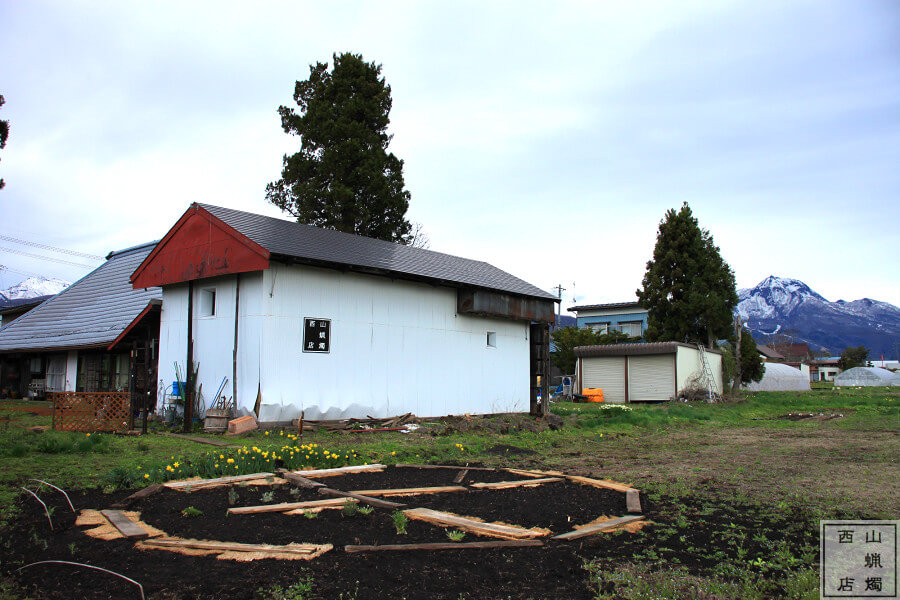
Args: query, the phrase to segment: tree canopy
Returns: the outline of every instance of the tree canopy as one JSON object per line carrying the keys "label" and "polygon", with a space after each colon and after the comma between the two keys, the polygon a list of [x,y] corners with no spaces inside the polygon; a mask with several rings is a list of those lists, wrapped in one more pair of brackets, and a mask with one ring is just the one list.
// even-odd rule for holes
{"label": "tree canopy", "polygon": [[868,363],[868,355],[870,351],[867,347],[863,346],[857,347],[846,347],[842,353],[837,366],[842,370],[847,370],[855,367],[866,366]]}
{"label": "tree canopy", "polygon": [[565,374],[574,374],[576,359],[574,353],[574,347],[618,343],[630,340],[629,336],[621,332],[613,330],[608,333],[601,333],[589,328],[578,328],[574,326],[570,326],[557,329],[550,334],[556,349],[551,358],[554,364]]}
{"label": "tree canopy", "polygon": [[266,194],[268,200],[303,223],[400,243],[410,243],[411,224],[405,218],[411,196],[404,188],[403,161],[387,151],[391,136],[387,134],[392,90],[381,75],[381,65],[367,62],[358,53],[333,54],[333,69],[321,62],[311,65],[309,78],[295,83],[294,99],[300,111],[281,105],[278,110],[285,133],[300,136],[300,151],[283,157],[282,179],[267,185]]}
{"label": "tree canopy", "polygon": [[636,292],[642,306],[648,310],[648,326],[644,336],[649,341],[676,341],[690,343],[705,343],[711,348],[717,339],[731,338],[732,315],[738,301],[733,271],[723,259],[709,232],[701,229],[688,204],[684,203],[680,210],[669,209],[660,223],[652,260],[648,261],[642,288]]}
{"label": "tree canopy", "polygon": [[[0,120],[0,149],[5,148],[9,133],[9,122],[6,120]],[[0,109],[5,104],[5,100],[3,96],[4,95],[0,95]],[[5,186],[5,181],[0,177],[0,190]]]}

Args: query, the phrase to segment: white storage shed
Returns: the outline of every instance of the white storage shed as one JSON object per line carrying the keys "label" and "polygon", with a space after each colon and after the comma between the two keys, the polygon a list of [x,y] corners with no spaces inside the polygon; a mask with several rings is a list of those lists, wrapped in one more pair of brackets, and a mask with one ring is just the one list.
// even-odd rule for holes
{"label": "white storage shed", "polygon": [[550,324],[554,318],[554,296],[487,263],[220,207],[193,204],[131,276],[134,287],[161,286],[163,291],[160,343],[160,376],[166,384],[175,380],[174,365],[199,364],[198,383],[214,394],[226,377],[225,393],[244,414],[259,405],[259,421],[284,423],[301,415],[310,420],[392,416],[411,412],[421,417],[468,413],[488,413],[535,410],[537,373],[546,373]]}
{"label": "white storage shed", "polygon": [[[697,346],[675,342],[659,342],[575,347],[576,365],[576,388],[580,390],[587,388],[601,388],[604,392],[604,402],[611,403],[669,400],[698,382],[702,378],[701,351]],[[722,354],[714,350],[705,350],[713,381],[713,392],[722,394]]]}

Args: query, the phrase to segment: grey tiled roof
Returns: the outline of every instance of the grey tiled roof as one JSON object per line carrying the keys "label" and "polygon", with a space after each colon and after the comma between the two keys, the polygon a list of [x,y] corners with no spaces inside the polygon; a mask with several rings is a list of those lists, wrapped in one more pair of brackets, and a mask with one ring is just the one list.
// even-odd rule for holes
{"label": "grey tiled roof", "polygon": [[0,351],[33,350],[55,350],[106,346],[113,342],[153,299],[158,299],[162,296],[160,288],[132,289],[129,277],[157,243],[152,242],[110,254],[102,265],[57,295],[46,301],[0,330]]}
{"label": "grey tiled roof", "polygon": [[454,285],[471,286],[544,299],[555,300],[554,296],[488,263],[356,235],[315,227],[281,219],[215,206],[199,204],[206,210],[267,250],[273,255],[338,267],[344,266],[364,271],[388,272],[402,278],[422,279]]}
{"label": "grey tiled roof", "polygon": [[643,309],[638,301],[633,301],[631,302],[625,302],[601,304],[585,305],[572,306],[568,310],[572,311],[587,310],[595,310],[614,309],[632,307]]}
{"label": "grey tiled roof", "polygon": [[[625,356],[649,355],[658,354],[674,354],[679,346],[696,349],[698,346],[677,342],[656,342],[652,343],[632,343],[605,345],[583,346],[574,348],[575,357]],[[709,353],[721,354],[721,352],[711,349],[705,349]]]}

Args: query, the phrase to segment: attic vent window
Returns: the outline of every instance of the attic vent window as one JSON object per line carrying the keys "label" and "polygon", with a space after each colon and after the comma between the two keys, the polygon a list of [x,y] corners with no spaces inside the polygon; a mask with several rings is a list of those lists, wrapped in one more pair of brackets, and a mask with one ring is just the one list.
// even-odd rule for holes
{"label": "attic vent window", "polygon": [[216,315],[216,288],[209,288],[200,290],[200,296],[199,317],[211,317]]}
{"label": "attic vent window", "polygon": [[487,347],[496,348],[496,332],[488,331],[486,335],[486,341]]}

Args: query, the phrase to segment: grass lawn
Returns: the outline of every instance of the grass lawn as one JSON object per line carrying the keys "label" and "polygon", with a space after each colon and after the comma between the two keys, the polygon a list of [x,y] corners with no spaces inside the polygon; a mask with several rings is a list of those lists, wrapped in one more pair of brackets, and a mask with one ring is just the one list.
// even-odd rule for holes
{"label": "grass lawn", "polygon": [[[584,556],[585,581],[593,598],[818,598],[818,519],[831,518],[897,519],[900,514],[900,434],[900,390],[819,388],[807,393],[757,393],[741,402],[725,404],[671,404],[621,407],[556,403],[552,411],[565,420],[561,429],[535,431],[534,420],[521,414],[428,421],[415,433],[307,434],[301,440],[286,431],[227,438],[242,448],[221,449],[163,435],[123,436],[30,431],[29,427],[49,424],[50,417],[30,415],[28,402],[0,403],[0,528],[14,526],[22,485],[36,485],[28,479],[43,479],[67,489],[90,487],[121,488],[197,474],[204,476],[270,470],[277,459],[292,467],[379,463],[445,463],[553,469],[627,482],[647,492],[655,511],[654,525],[620,540],[617,553]],[[0,598],[18,598],[7,563],[0,566]],[[314,588],[299,599],[316,597]]]}

